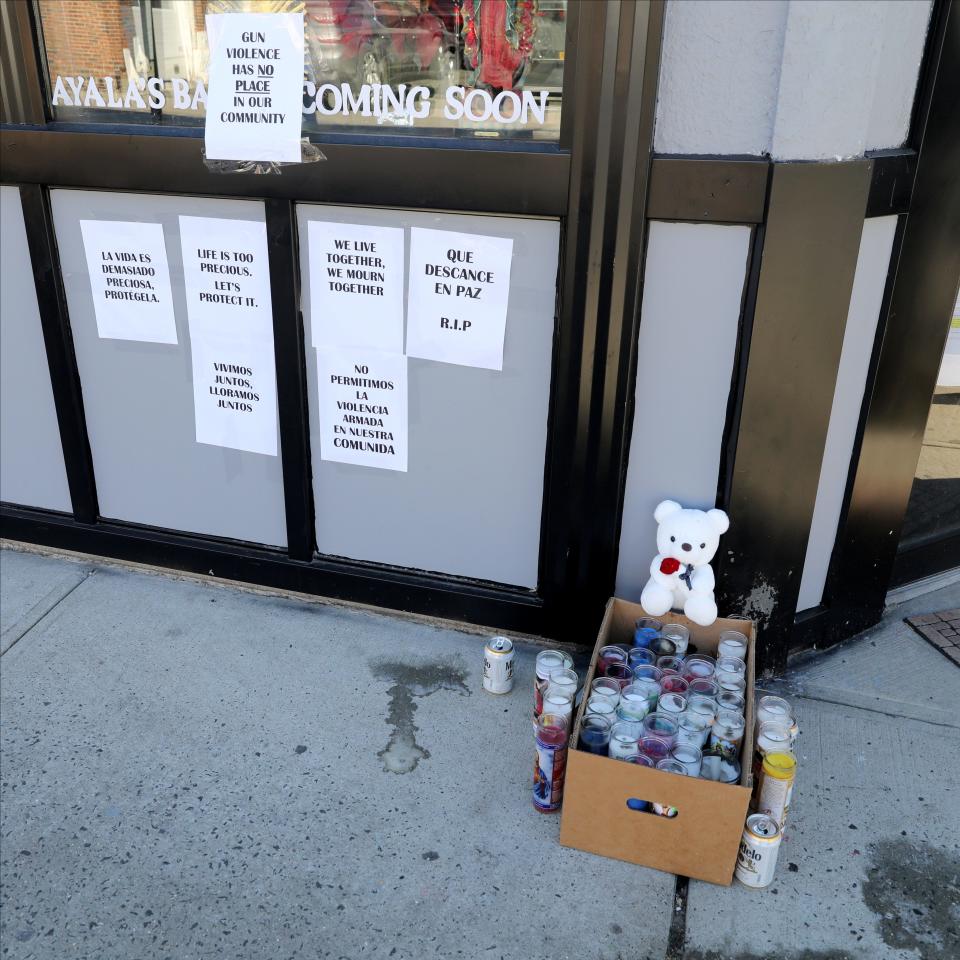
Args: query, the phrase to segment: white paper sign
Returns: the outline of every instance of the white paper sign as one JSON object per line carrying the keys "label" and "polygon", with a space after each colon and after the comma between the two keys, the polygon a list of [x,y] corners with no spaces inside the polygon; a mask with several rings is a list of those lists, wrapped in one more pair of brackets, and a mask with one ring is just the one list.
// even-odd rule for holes
{"label": "white paper sign", "polygon": [[179,220],[192,354],[196,437],[198,442],[277,456],[276,383],[268,259],[265,223],[254,221],[180,216]]}
{"label": "white paper sign", "polygon": [[191,336],[196,442],[273,456],[277,456],[277,413],[275,365],[272,343],[246,342],[231,338],[215,339]]}
{"label": "white paper sign", "polygon": [[411,238],[408,306],[407,355],[415,357],[502,371],[503,349],[509,293],[513,239],[418,228],[411,228]]}
{"label": "white paper sign", "polygon": [[312,342],[315,347],[358,347],[396,353],[403,353],[404,231],[400,228],[369,226],[310,220],[308,224]]}
{"label": "white paper sign", "polygon": [[407,358],[401,354],[377,352],[367,349],[317,349],[321,459],[406,472],[408,447]]}
{"label": "white paper sign", "polygon": [[229,13],[207,15],[206,22],[210,50],[205,132],[206,155],[208,159],[301,162],[301,126],[304,71],[304,13]]}
{"label": "white paper sign", "polygon": [[187,304],[191,338],[202,336],[208,339],[217,339],[227,336],[250,342],[272,342],[272,310],[265,223],[256,221],[180,216],[179,220]]}
{"label": "white paper sign", "polygon": [[92,291],[99,338],[170,344],[178,343],[163,228],[160,224],[131,222],[81,220],[80,224]]}

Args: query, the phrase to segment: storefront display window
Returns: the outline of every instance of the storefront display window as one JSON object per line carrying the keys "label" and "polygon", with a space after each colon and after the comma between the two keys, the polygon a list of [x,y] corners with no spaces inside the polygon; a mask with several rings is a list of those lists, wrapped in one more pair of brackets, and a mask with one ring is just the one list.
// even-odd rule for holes
{"label": "storefront display window", "polygon": [[960,295],[957,295],[946,343],[930,408],[899,546],[900,554],[960,535]]}
{"label": "storefront display window", "polygon": [[57,121],[131,123],[195,126],[204,123],[209,56],[206,14],[300,12],[304,13],[304,80],[303,127],[305,135],[338,132],[384,135],[435,135],[556,141],[559,137],[565,48],[567,0],[38,0],[52,114]]}

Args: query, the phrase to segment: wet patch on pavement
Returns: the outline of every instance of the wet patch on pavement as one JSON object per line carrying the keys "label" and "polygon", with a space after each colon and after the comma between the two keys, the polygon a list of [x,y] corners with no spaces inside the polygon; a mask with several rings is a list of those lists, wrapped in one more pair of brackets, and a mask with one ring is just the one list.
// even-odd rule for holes
{"label": "wet patch on pavement", "polygon": [[872,861],[863,889],[865,903],[879,918],[880,935],[887,945],[899,949],[916,950],[922,960],[938,960],[942,958],[960,956],[960,858],[933,847],[915,844],[906,839],[878,842],[871,847]]}
{"label": "wet patch on pavement", "polygon": [[377,755],[381,758],[385,772],[404,774],[413,771],[421,760],[430,758],[430,751],[418,743],[416,736],[419,729],[414,722],[414,715],[417,709],[415,698],[425,697],[442,690],[454,691],[462,695],[470,695],[464,668],[448,661],[416,664],[390,661],[378,661],[371,664],[371,670],[378,679],[392,681],[389,691],[389,706],[387,720],[392,729],[387,745]]}

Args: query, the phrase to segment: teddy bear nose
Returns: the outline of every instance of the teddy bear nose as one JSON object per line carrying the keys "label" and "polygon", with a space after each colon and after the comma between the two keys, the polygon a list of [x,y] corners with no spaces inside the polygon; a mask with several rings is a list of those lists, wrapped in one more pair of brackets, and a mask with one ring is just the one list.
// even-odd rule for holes
{"label": "teddy bear nose", "polygon": [[691,544],[687,543],[683,543],[681,546],[684,551],[689,551],[692,549]]}

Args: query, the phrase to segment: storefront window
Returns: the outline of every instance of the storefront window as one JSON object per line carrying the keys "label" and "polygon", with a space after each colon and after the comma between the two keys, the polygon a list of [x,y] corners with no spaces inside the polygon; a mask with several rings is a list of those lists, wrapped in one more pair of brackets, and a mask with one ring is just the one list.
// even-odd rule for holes
{"label": "storefront window", "polygon": [[930,409],[899,546],[900,553],[960,535],[960,295],[958,295]]}
{"label": "storefront window", "polygon": [[332,132],[464,136],[558,140],[561,113],[567,0],[38,0],[53,118],[65,121],[201,125],[204,119],[209,56],[205,14],[238,12],[304,12],[304,129],[305,135]]}

